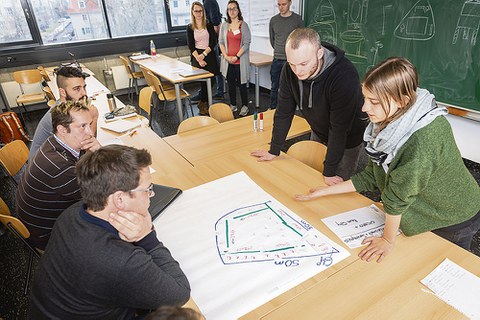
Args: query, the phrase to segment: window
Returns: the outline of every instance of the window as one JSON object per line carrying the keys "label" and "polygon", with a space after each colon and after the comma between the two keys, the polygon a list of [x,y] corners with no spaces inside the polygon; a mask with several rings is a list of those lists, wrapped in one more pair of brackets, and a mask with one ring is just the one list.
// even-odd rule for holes
{"label": "window", "polygon": [[[171,6],[170,10],[170,14],[172,19],[172,27],[177,27],[185,25],[189,23],[190,21],[190,5],[185,2],[183,6],[179,6],[179,1],[175,0],[173,2],[173,9]],[[188,23],[183,23],[186,22]]]}
{"label": "window", "polygon": [[55,44],[76,41],[83,41],[109,38],[106,29],[106,25],[101,0],[89,0],[87,6],[85,1],[38,0],[30,0],[35,16],[37,23],[40,28],[40,34],[44,44]]}
{"label": "window", "polygon": [[129,0],[105,0],[111,32],[113,38],[135,35],[144,35],[158,33],[164,33],[168,31],[165,14],[164,0],[151,0],[147,1]]}
{"label": "window", "polygon": [[189,7],[190,7],[190,0],[185,0],[186,6]]}
{"label": "window", "polygon": [[21,2],[17,0],[3,0],[0,4],[0,44],[15,43],[33,40],[30,30]]}

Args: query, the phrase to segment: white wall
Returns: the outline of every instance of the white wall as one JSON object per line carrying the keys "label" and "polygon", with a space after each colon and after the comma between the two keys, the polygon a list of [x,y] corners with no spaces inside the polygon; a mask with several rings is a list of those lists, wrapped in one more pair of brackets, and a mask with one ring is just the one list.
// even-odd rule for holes
{"label": "white wall", "polygon": [[468,159],[477,163],[480,163],[480,144],[478,140],[480,136],[480,122],[462,117],[448,114],[450,115],[445,116],[450,123],[452,127],[457,145],[462,155],[462,157]]}

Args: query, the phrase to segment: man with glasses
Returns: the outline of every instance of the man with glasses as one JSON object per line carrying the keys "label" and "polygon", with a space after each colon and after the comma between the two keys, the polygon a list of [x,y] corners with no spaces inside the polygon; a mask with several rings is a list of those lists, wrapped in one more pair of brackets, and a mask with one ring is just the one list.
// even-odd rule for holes
{"label": "man with glasses", "polygon": [[92,121],[91,112],[84,103],[71,101],[61,103],[51,109],[51,117],[54,133],[42,145],[37,153],[29,163],[19,183],[16,193],[16,211],[20,219],[26,226],[30,232],[29,241],[37,248],[44,250],[50,236],[51,231],[56,220],[63,210],[78,201],[81,197],[75,173],[75,166],[82,152],[97,150],[100,146],[94,135],[91,127]]}
{"label": "man with glasses", "polygon": [[[98,115],[98,110],[95,106],[88,103],[87,100],[86,85],[85,78],[90,75],[83,72],[80,68],[73,66],[64,66],[56,70],[56,80],[60,98],[56,104],[70,100],[75,101],[81,101],[88,106],[92,117],[92,123],[91,128],[95,136],[96,134]],[[29,161],[30,163],[40,147],[53,133],[51,110],[53,109],[49,109],[39,122],[35,131],[29,154]]]}
{"label": "man with glasses", "polygon": [[185,275],[166,247],[158,239],[148,211],[150,202],[149,198],[153,196],[152,180],[149,168],[151,157],[148,151],[120,145],[109,145],[82,157],[77,164],[77,176],[83,201],[65,210],[59,218],[52,232],[50,242],[45,253],[42,257],[32,286],[30,319],[133,319],[138,310],[154,309],[162,305],[181,306],[190,298],[190,285]]}
{"label": "man with glasses", "polygon": [[304,27],[304,23],[300,15],[295,13],[290,10],[291,4],[291,0],[277,0],[279,10],[279,14],[272,17],[269,24],[270,43],[274,50],[274,58],[272,62],[270,72],[271,78],[270,109],[276,109],[277,105],[277,99],[279,84],[281,70],[286,62],[285,44],[288,36],[294,29]]}

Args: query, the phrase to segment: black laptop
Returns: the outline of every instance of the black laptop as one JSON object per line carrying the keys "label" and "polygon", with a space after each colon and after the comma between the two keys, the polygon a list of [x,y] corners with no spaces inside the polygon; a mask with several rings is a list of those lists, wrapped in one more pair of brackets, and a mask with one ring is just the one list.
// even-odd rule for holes
{"label": "black laptop", "polygon": [[149,211],[152,217],[152,221],[156,219],[160,214],[183,192],[180,189],[166,186],[155,184],[153,184],[153,189],[155,194],[151,199],[150,197],[150,202]]}

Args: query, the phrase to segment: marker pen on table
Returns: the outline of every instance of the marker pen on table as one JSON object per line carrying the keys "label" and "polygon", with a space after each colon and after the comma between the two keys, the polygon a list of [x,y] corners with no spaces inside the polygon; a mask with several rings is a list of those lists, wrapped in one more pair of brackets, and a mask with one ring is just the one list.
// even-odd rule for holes
{"label": "marker pen on table", "polygon": [[255,109],[254,114],[254,118],[253,116],[254,122],[253,128],[255,132],[258,130],[257,119],[257,112]]}
{"label": "marker pen on table", "polygon": [[260,113],[259,118],[259,123],[260,121],[259,128],[260,126],[260,131],[263,131],[264,129],[263,117],[263,113],[264,112]]}

